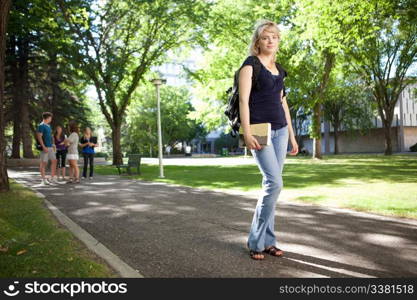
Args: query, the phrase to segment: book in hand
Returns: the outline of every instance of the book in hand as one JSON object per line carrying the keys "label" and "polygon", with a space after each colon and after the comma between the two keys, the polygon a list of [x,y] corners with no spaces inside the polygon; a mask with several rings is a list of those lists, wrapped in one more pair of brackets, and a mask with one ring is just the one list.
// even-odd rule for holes
{"label": "book in hand", "polygon": [[[256,138],[256,139],[261,146],[265,146],[270,145],[271,137],[271,123],[259,123],[257,124],[250,124],[251,131],[251,135]],[[239,147],[241,148],[246,147],[244,139],[243,130],[242,126],[239,129]]]}

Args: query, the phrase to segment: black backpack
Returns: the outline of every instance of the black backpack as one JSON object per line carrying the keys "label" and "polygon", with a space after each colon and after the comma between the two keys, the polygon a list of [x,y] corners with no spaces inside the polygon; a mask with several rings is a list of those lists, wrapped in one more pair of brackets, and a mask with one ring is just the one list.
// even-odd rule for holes
{"label": "black backpack", "polygon": [[[230,87],[226,92],[228,100],[228,104],[226,109],[224,113],[228,117],[229,123],[231,127],[231,132],[232,137],[238,136],[239,132],[240,125],[239,104],[239,89],[238,85],[239,79],[239,73],[242,67],[242,65],[235,73],[233,87]],[[257,80],[262,64],[257,56],[253,56],[254,60],[252,80],[252,85],[251,89],[255,90],[259,89],[259,85]],[[284,73],[284,77],[287,76],[287,73],[282,67],[279,63],[275,62],[280,74]],[[285,88],[284,89],[284,95],[286,95]]]}
{"label": "black backpack", "polygon": [[37,132],[36,130],[34,136],[35,142],[35,146],[37,150],[42,151],[43,149],[40,143],[39,142],[38,138],[37,137]]}

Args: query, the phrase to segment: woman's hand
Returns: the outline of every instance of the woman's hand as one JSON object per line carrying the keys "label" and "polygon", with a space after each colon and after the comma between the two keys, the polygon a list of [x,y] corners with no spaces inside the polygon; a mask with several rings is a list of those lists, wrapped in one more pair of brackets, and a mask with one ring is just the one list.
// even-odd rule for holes
{"label": "woman's hand", "polygon": [[254,137],[250,134],[245,134],[244,137],[245,142],[246,146],[248,149],[261,150],[262,148],[262,147],[258,142],[255,137]]}
{"label": "woman's hand", "polygon": [[290,140],[291,141],[292,149],[289,153],[291,155],[296,155],[298,152],[298,145],[294,136],[292,136]]}

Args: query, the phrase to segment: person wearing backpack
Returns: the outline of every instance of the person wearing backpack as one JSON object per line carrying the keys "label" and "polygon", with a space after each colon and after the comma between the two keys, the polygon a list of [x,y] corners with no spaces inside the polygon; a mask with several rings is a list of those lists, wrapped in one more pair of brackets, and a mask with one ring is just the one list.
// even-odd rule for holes
{"label": "person wearing backpack", "polygon": [[[276,63],[276,54],[278,50],[281,35],[277,23],[267,20],[261,20],[256,24],[249,50],[249,55],[244,61],[239,71],[238,82],[239,106],[239,121],[244,133],[245,143],[250,150],[263,176],[262,181],[263,192],[258,199],[247,242],[251,259],[262,260],[265,253],[275,256],[283,256],[283,251],[277,247],[274,225],[276,202],[283,187],[282,173],[288,145],[289,138],[292,146],[291,155],[297,155],[298,147],[293,130],[284,87],[284,78],[287,74],[280,64]],[[258,123],[271,123],[271,145],[261,147],[255,137],[251,136],[250,125]],[[254,83],[252,76],[256,77]]]}
{"label": "person wearing backpack", "polygon": [[[43,121],[39,124],[36,131],[36,135],[37,147],[40,151],[40,171],[42,179],[41,185],[59,184],[56,177],[56,169],[57,161],[55,151],[55,147],[52,136],[52,131],[50,125],[53,115],[49,112],[43,112],[42,117]],[[51,177],[50,181],[46,181],[46,168],[49,160],[51,163]]]}

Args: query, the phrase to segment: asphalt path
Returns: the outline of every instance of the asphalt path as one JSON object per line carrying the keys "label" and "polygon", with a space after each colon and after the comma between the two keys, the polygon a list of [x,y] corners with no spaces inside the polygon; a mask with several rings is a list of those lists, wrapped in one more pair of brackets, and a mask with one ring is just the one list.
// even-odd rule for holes
{"label": "asphalt path", "polygon": [[275,225],[278,245],[285,252],[284,256],[279,258],[266,255],[266,260],[258,261],[250,259],[246,245],[247,236],[257,199],[254,195],[242,195],[147,181],[133,180],[118,176],[95,176],[93,181],[87,181],[80,184],[62,184],[54,186],[39,186],[40,178],[36,168],[17,168],[8,171],[11,178],[15,178],[45,195],[48,200],[67,216],[93,236],[124,261],[146,277],[332,277],[417,277],[417,220],[391,218],[345,210],[338,210],[320,206],[301,204],[278,200]]}

